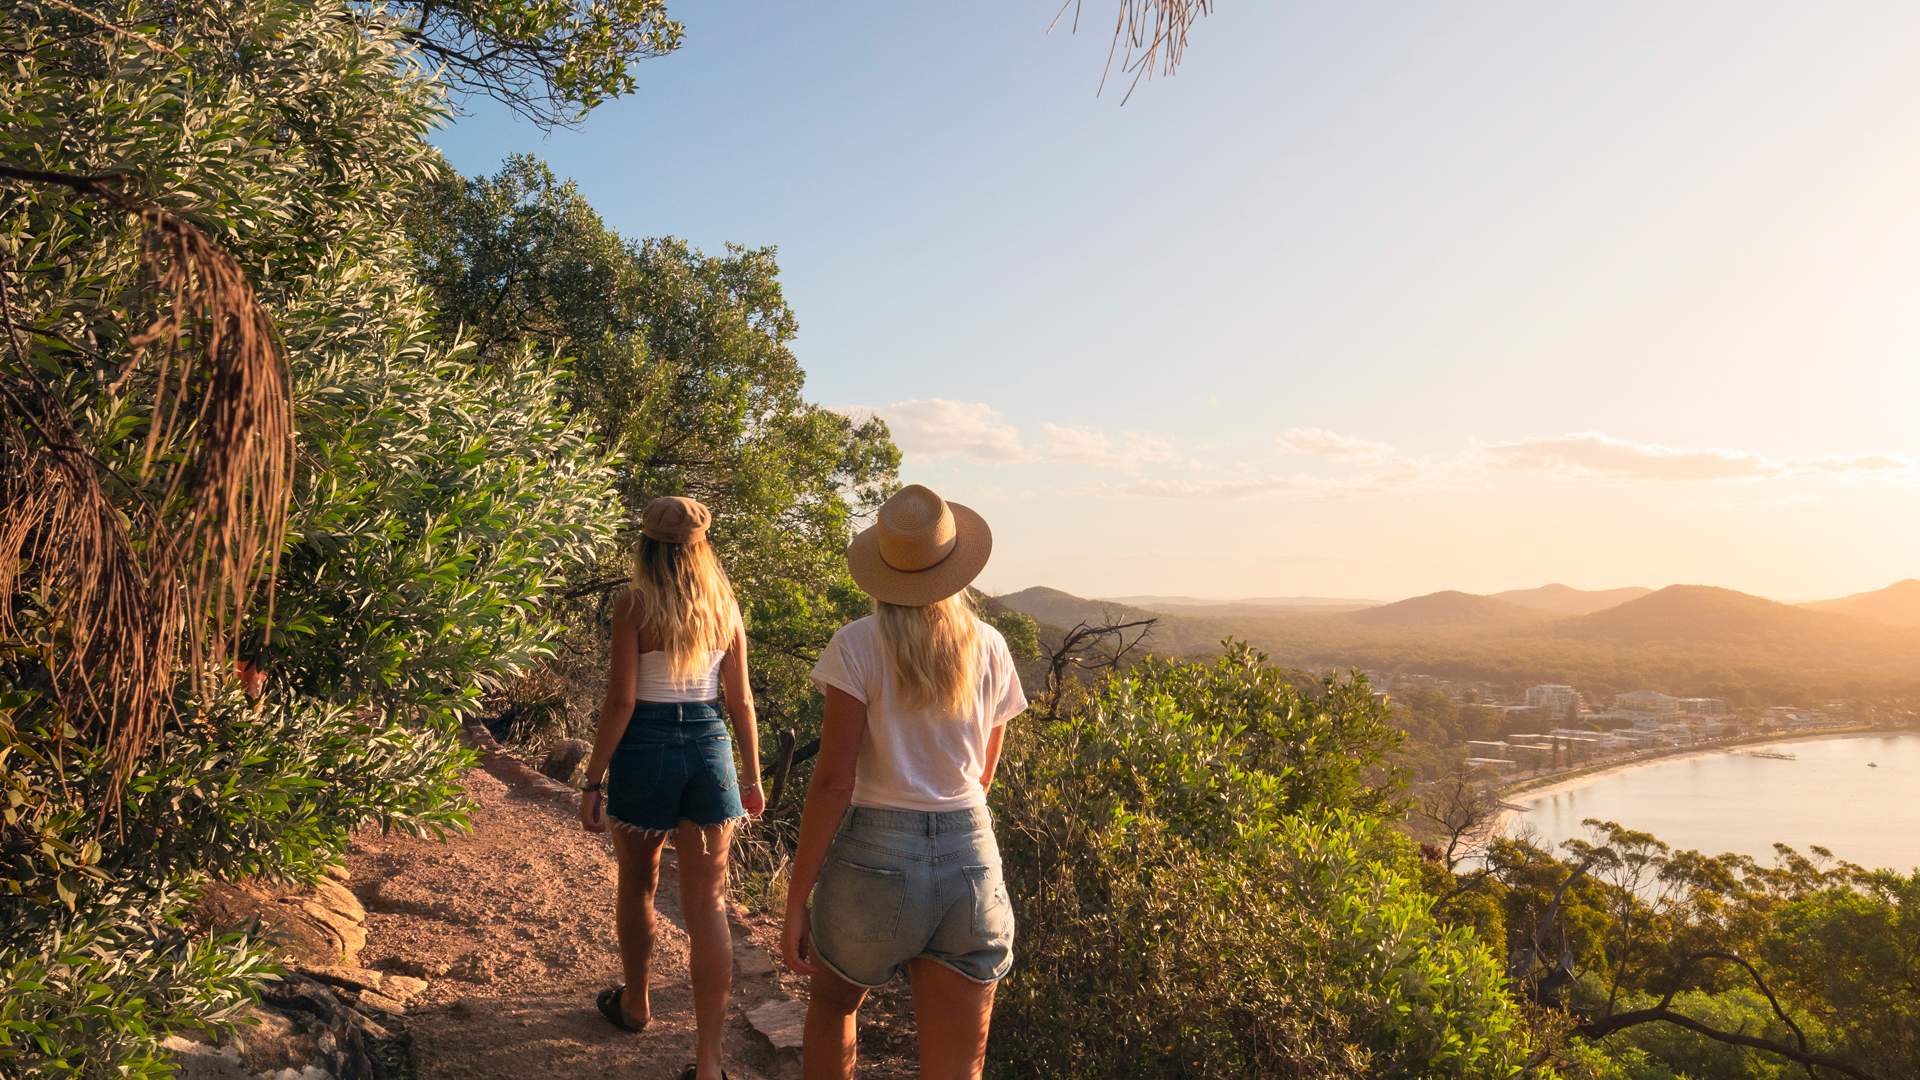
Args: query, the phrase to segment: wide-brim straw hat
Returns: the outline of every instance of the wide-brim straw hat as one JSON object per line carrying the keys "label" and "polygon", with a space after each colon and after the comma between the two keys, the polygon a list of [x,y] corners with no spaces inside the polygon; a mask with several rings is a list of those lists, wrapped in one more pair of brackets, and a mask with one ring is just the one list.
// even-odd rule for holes
{"label": "wide-brim straw hat", "polygon": [[690,498],[674,496],[663,496],[651,500],[642,511],[640,526],[643,535],[657,541],[676,544],[686,544],[705,538],[712,519],[710,511],[702,503]]}
{"label": "wide-brim straw hat", "polygon": [[857,535],[847,549],[847,562],[857,586],[879,601],[904,606],[927,606],[960,592],[976,578],[988,561],[992,547],[992,532],[984,519],[968,507],[947,501],[923,485],[908,485],[891,496],[880,509],[875,524]]}

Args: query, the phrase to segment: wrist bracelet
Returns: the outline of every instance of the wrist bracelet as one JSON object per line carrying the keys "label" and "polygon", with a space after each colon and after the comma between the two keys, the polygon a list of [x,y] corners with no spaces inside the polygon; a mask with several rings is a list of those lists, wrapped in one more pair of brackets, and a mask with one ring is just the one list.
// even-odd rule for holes
{"label": "wrist bracelet", "polygon": [[605,780],[597,780],[585,783],[581,789],[583,793],[595,793],[603,790],[605,786]]}

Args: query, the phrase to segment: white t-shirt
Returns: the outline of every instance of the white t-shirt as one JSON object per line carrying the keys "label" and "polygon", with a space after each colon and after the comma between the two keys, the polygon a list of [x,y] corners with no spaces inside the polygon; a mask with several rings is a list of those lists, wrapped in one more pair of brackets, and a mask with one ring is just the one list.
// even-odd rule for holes
{"label": "white t-shirt", "polygon": [[984,806],[987,798],[980,782],[991,733],[1028,707],[1011,654],[1002,633],[983,621],[979,638],[978,688],[971,707],[957,716],[901,704],[875,619],[869,615],[838,630],[811,672],[816,686],[838,688],[867,705],[867,724],[857,763],[853,805],[922,811],[945,811]]}

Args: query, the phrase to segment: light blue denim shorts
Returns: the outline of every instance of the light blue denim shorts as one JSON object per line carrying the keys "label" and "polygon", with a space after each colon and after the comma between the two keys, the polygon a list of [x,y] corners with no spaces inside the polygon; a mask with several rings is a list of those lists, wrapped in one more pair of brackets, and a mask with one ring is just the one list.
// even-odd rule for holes
{"label": "light blue denim shorts", "polygon": [[1002,876],[1000,855],[986,808],[934,812],[855,807],[849,810],[826,856],[812,897],[811,926],[813,954],[846,981],[869,988],[885,984],[910,960],[924,956],[984,985],[1001,979],[1013,965],[1014,919]]}

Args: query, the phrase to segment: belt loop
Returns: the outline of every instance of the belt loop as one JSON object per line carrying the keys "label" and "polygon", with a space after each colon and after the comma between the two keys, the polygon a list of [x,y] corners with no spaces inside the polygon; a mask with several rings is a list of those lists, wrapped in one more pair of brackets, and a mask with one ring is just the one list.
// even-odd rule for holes
{"label": "belt loop", "polygon": [[926,832],[926,836],[933,837],[938,835],[938,826],[937,815],[932,813],[925,814]]}

